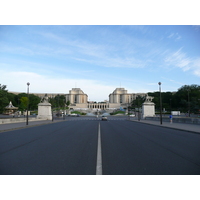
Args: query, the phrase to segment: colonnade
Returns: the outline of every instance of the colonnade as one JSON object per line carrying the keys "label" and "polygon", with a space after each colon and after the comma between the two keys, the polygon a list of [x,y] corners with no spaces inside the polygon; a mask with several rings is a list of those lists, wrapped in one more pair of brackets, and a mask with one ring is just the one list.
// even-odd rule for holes
{"label": "colonnade", "polygon": [[86,106],[90,109],[105,109],[109,108],[109,104],[105,103],[88,103],[88,106]]}

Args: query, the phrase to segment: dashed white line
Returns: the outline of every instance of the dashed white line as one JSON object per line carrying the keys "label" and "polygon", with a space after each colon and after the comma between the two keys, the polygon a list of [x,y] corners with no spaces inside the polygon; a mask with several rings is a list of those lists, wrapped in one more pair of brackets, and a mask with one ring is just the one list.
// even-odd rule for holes
{"label": "dashed white line", "polygon": [[97,158],[96,171],[96,175],[102,175],[102,159],[101,144],[101,135],[100,128],[100,124],[99,122],[98,131],[98,139],[97,154]]}

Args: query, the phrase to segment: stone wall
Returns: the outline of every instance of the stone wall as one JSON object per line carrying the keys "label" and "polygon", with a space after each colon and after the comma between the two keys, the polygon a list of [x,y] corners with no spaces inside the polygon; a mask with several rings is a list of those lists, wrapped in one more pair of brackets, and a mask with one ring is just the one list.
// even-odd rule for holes
{"label": "stone wall", "polygon": [[[0,119],[0,124],[15,123],[25,122],[24,123],[26,122],[26,118],[6,118],[4,119]],[[40,119],[32,118],[28,118],[28,121],[39,121],[43,119],[38,120]]]}

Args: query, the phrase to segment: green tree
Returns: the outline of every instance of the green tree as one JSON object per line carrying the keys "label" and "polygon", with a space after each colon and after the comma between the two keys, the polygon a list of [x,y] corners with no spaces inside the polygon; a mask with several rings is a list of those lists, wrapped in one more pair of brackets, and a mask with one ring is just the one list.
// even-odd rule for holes
{"label": "green tree", "polygon": [[50,98],[49,102],[51,103],[52,107],[60,109],[58,108],[64,108],[66,103],[66,99],[64,95],[57,95],[54,97]]}
{"label": "green tree", "polygon": [[37,96],[33,94],[30,94],[29,97],[29,108],[30,110],[34,110],[38,109],[38,105],[40,102],[40,98]]}
{"label": "green tree", "polygon": [[200,107],[200,86],[195,84],[191,85],[185,85],[178,89],[178,90],[174,95],[174,102],[173,102],[176,108],[183,112],[194,113],[199,113]]}
{"label": "green tree", "polygon": [[[193,113],[199,113],[200,107],[200,86],[198,85],[185,85],[180,88],[179,88],[177,92],[161,92],[162,100],[162,107],[166,109],[168,111],[174,110],[178,110],[182,112],[189,112],[189,110]],[[154,97],[153,101],[155,104],[155,105],[157,112],[160,108],[160,92],[156,91],[158,92],[149,92],[148,95]]]}
{"label": "green tree", "polygon": [[7,97],[10,103],[10,101],[11,101],[13,105],[13,106],[18,107],[18,105],[15,99],[15,97],[16,95],[12,93],[7,92],[9,93],[7,93]]}
{"label": "green tree", "polygon": [[66,104],[67,105],[67,109],[69,109],[70,101],[68,100]]}
{"label": "green tree", "polygon": [[144,103],[145,99],[145,97],[143,97],[139,95],[140,96],[137,96],[135,100],[133,100],[131,104],[131,108],[135,110],[139,110],[137,109],[142,107],[142,103]]}
{"label": "green tree", "polygon": [[26,110],[27,108],[28,102],[28,98],[26,97],[21,97],[20,102],[21,102],[20,106],[21,110]]}
{"label": "green tree", "polygon": [[8,93],[6,89],[7,86],[5,85],[1,85],[0,83],[0,113],[2,113],[7,105],[9,104],[9,100],[7,96]]}

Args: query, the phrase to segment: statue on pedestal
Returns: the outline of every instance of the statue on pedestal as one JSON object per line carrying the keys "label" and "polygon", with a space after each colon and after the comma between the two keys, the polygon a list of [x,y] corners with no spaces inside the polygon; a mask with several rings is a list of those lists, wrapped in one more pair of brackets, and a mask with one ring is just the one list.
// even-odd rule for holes
{"label": "statue on pedestal", "polygon": [[145,102],[152,102],[152,101],[154,97],[148,96],[148,93],[145,100]]}
{"label": "statue on pedestal", "polygon": [[45,94],[45,96],[41,98],[40,104],[41,103],[49,103],[47,94]]}
{"label": "statue on pedestal", "polygon": [[154,97],[148,96],[148,93],[145,100],[145,101],[142,106],[142,114],[143,118],[148,117],[148,116],[151,117],[155,116],[155,105],[152,101]]}
{"label": "statue on pedestal", "polygon": [[36,118],[41,119],[52,120],[52,116],[51,105],[48,101],[48,97],[46,93],[45,96],[41,98],[41,101],[38,105],[38,117]]}

